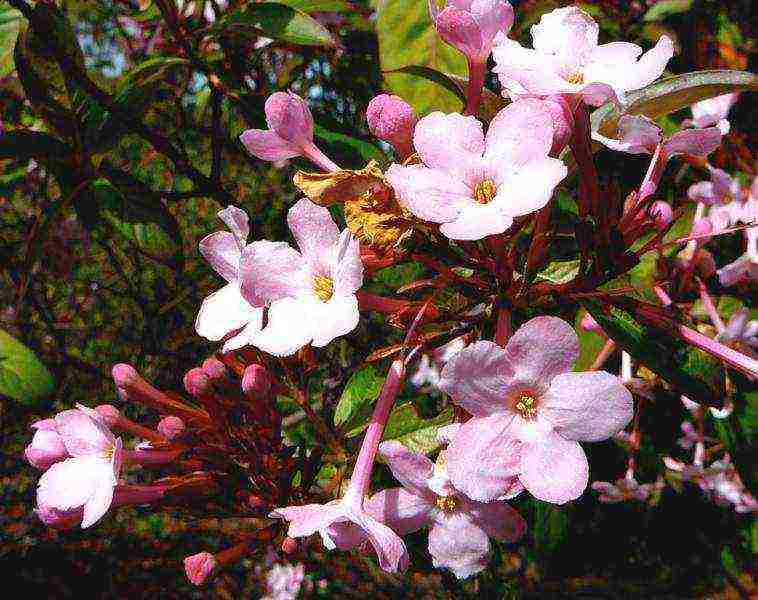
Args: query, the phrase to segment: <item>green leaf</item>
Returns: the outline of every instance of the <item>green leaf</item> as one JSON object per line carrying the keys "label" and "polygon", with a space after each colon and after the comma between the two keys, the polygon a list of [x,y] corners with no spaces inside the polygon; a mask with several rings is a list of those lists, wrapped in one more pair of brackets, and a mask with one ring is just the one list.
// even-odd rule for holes
{"label": "green leaf", "polygon": [[692,0],[661,0],[651,7],[644,15],[643,21],[648,22],[660,21],[671,15],[683,13],[689,11],[692,6]]}
{"label": "green leaf", "polygon": [[4,331],[0,329],[0,395],[8,397],[28,405],[43,399],[52,394],[55,388],[55,382],[51,374],[30,349]]}
{"label": "green leaf", "polygon": [[459,98],[462,104],[466,104],[466,96],[462,87],[447,75],[431,68],[417,65],[411,65],[389,71],[385,71],[385,75],[399,73],[406,74],[428,80],[449,90]]}
{"label": "green leaf", "polygon": [[371,159],[381,163],[385,161],[386,157],[378,147],[373,144],[339,132],[332,131],[315,123],[314,128],[315,137],[324,142],[323,148],[328,155],[347,167],[364,167]]}
{"label": "green leaf", "polygon": [[419,0],[386,0],[377,6],[377,29],[381,70],[388,73],[386,79],[389,88],[412,105],[420,115],[436,110],[447,112],[462,111],[463,105],[460,95],[448,87],[416,73],[390,73],[409,65],[419,65],[452,76],[463,76],[467,73],[465,59],[460,53],[440,39],[431,23],[426,2]]}
{"label": "green leaf", "polygon": [[588,370],[595,360],[598,354],[604,346],[606,341],[600,334],[584,330],[580,325],[586,311],[579,310],[575,322],[575,329],[579,339],[580,351],[580,355],[574,366],[574,370],[579,372]]}
{"label": "green leaf", "polygon": [[300,11],[305,13],[322,12],[328,12],[349,13],[353,10],[348,3],[343,0],[279,0],[279,3]]}
{"label": "green leaf", "polygon": [[644,115],[654,120],[687,107],[698,101],[733,92],[746,91],[758,91],[758,76],[748,72],[729,70],[708,70],[688,73],[666,78],[650,85],[643,89],[628,93],[625,102],[619,106],[609,102],[592,113],[592,129],[608,137],[616,136],[618,120],[625,115]]}
{"label": "green leaf", "polygon": [[600,303],[591,299],[583,299],[582,303],[609,337],[634,358],[667,381],[678,388],[681,393],[690,397],[693,401],[714,406],[720,405],[715,399],[719,397],[716,391],[702,378],[702,374],[697,371],[688,371],[686,367],[698,368],[694,360],[684,364],[686,352],[691,349],[660,330],[639,321],[628,311],[613,305],[606,313]]}
{"label": "green leaf", "polygon": [[324,26],[304,12],[284,4],[272,2],[251,3],[225,16],[214,28],[215,34],[240,34],[246,36],[253,30],[265,36],[290,43],[308,46],[335,46],[336,44],[331,34]]}
{"label": "green leaf", "polygon": [[372,405],[380,394],[385,377],[379,374],[373,365],[367,365],[353,374],[347,382],[334,413],[334,427],[349,429],[355,428],[368,418]]}
{"label": "green leaf", "polygon": [[578,275],[581,261],[578,259],[565,261],[552,261],[541,271],[536,275],[536,279],[559,285],[567,283],[571,281]]}
{"label": "green leaf", "polygon": [[14,49],[20,28],[22,17],[21,13],[15,9],[8,7],[2,7],[0,10],[0,78],[4,78],[10,74],[15,70],[15,64],[13,55]]}
{"label": "green leaf", "polygon": [[570,523],[568,507],[560,507],[533,499],[533,530],[535,550],[540,557],[548,557],[561,547],[568,537]]}
{"label": "green leaf", "polygon": [[396,440],[406,446],[410,451],[425,454],[429,454],[440,448],[441,444],[437,437],[438,429],[453,422],[453,413],[452,408],[448,408],[434,418],[426,419],[420,417],[413,403],[407,403],[395,408],[389,418],[383,438],[385,440]]}

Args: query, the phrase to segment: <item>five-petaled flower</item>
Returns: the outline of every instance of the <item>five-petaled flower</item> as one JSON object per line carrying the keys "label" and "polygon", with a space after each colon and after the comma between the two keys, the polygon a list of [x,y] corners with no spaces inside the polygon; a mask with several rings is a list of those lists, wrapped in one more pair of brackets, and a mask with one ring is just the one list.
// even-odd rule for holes
{"label": "five-petaled flower", "polygon": [[268,306],[267,325],[253,336],[251,343],[260,349],[277,356],[290,355],[309,343],[321,347],[353,330],[358,325],[359,315],[356,293],[363,283],[363,271],[358,242],[347,229],[340,232],[327,209],[316,205],[307,199],[302,199],[288,211],[288,224],[300,251],[283,242],[256,241],[243,248],[240,270],[242,295],[252,306]]}
{"label": "five-petaled flower", "polygon": [[84,529],[97,522],[110,509],[122,462],[122,444],[120,438],[115,438],[96,411],[78,405],[78,409],[63,411],[55,416],[56,431],[60,436],[70,457],[49,467],[39,480],[37,495],[38,510],[40,514],[66,514],[79,509],[83,509],[81,525]]}
{"label": "five-petaled flower", "polygon": [[405,166],[394,164],[386,172],[386,179],[395,190],[402,205],[420,219],[441,224],[440,231],[450,239],[475,240],[506,231],[513,224],[513,218],[537,211],[548,203],[555,187],[567,175],[567,167],[560,161],[548,156],[553,144],[553,117],[543,102],[536,99],[526,99],[510,105],[498,113],[491,123],[485,139],[481,123],[475,117],[435,112],[421,119],[414,130],[414,146],[424,164]]}
{"label": "five-petaled flower", "polygon": [[471,500],[452,486],[445,470],[445,451],[441,452],[435,465],[424,455],[412,453],[399,442],[390,441],[380,444],[379,452],[387,461],[393,474],[403,487],[384,490],[372,496],[366,504],[367,511],[402,535],[427,527],[429,531],[428,547],[435,567],[449,568],[459,578],[469,577],[485,568],[490,548],[489,537],[512,543],[521,537],[527,526],[519,514],[504,501],[500,500],[484,503]]}
{"label": "five-petaled flower", "polygon": [[440,387],[474,417],[462,425],[446,452],[448,473],[454,486],[474,500],[485,501],[496,499],[508,489],[512,476],[517,475],[524,487],[538,499],[561,504],[580,496],[588,482],[588,462],[578,441],[599,441],[611,437],[628,424],[633,414],[632,396],[619,378],[606,372],[570,372],[579,352],[578,337],[566,322],[554,317],[537,317],[524,324],[513,336],[504,349],[489,341],[481,341],[471,345],[455,355],[443,370]]}
{"label": "five-petaled flower", "polygon": [[674,46],[668,37],[662,35],[654,48],[643,54],[640,46],[626,42],[615,42],[598,45],[599,27],[589,15],[576,6],[556,9],[542,16],[540,22],[531,28],[534,49],[525,48],[515,41],[500,35],[493,50],[497,73],[504,88],[512,97],[531,95],[571,94],[581,96],[587,104],[599,105],[609,100],[623,100],[626,92],[642,88],[660,77],[673,54]]}

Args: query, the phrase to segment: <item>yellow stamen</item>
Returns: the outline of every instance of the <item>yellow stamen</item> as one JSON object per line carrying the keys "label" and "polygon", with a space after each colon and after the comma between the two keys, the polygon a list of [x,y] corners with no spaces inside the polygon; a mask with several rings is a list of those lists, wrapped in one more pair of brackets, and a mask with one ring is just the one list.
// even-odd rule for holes
{"label": "yellow stamen", "polygon": [[474,195],[476,202],[483,204],[487,204],[495,198],[497,192],[497,188],[495,184],[492,180],[487,179],[476,184],[474,191]]}
{"label": "yellow stamen", "polygon": [[333,282],[331,278],[319,275],[316,275],[313,280],[313,289],[316,295],[322,302],[326,302],[330,300],[333,294]]}
{"label": "yellow stamen", "polygon": [[521,393],[515,405],[516,410],[521,414],[522,418],[529,420],[536,418],[537,412],[537,401],[535,397],[529,393]]}
{"label": "yellow stamen", "polygon": [[574,72],[564,78],[567,82],[573,85],[579,85],[584,83],[584,77],[583,73],[579,72]]}
{"label": "yellow stamen", "polygon": [[458,505],[457,499],[453,496],[439,496],[436,501],[436,504],[439,509],[447,513],[451,513],[455,511]]}

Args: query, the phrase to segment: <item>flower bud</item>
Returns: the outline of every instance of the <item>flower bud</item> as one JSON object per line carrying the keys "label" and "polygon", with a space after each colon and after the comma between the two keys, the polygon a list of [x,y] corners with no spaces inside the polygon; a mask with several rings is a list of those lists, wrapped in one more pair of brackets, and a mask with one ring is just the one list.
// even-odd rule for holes
{"label": "flower bud", "polygon": [[212,357],[205,360],[202,365],[203,372],[213,381],[219,381],[223,380],[228,376],[228,372],[224,364],[215,357]]}
{"label": "flower bud", "polygon": [[291,92],[277,92],[269,96],[265,104],[266,119],[270,129],[286,141],[304,145],[313,141],[313,118],[305,101],[297,95]]}
{"label": "flower bud", "polygon": [[38,428],[34,435],[31,443],[24,449],[24,456],[28,463],[39,469],[45,470],[55,463],[65,459],[69,456],[64,443],[57,431],[45,428]]}
{"label": "flower bud", "polygon": [[469,4],[468,8],[459,7],[463,4],[459,2],[450,2],[443,10],[438,12],[435,0],[428,0],[432,20],[441,38],[464,54],[472,62],[482,62],[486,60],[492,50],[494,40],[498,33],[507,34],[513,24],[514,18],[513,10],[510,4],[504,0],[495,0],[485,3]]}
{"label": "flower bud", "polygon": [[408,156],[413,152],[412,138],[416,120],[412,107],[398,96],[386,94],[380,94],[370,101],[366,111],[366,119],[370,130],[373,135],[393,145],[402,159]]}
{"label": "flower bud", "polygon": [[285,537],[283,541],[281,546],[282,550],[285,554],[291,554],[297,551],[298,545],[298,541],[290,537]]}
{"label": "flower bud", "polygon": [[210,379],[201,368],[193,368],[185,374],[183,381],[184,386],[188,393],[195,397],[205,396],[213,392],[211,379]]}
{"label": "flower bud", "polygon": [[670,205],[663,201],[657,201],[649,208],[649,215],[657,229],[662,230],[666,229],[671,222],[673,217],[673,211]]}
{"label": "flower bud", "polygon": [[104,404],[95,407],[95,410],[109,428],[115,428],[122,418],[119,410],[112,405]]}
{"label": "flower bud", "polygon": [[601,335],[605,337],[605,333],[603,330],[590,313],[586,313],[581,319],[580,326],[584,331],[591,332]]}
{"label": "flower bud", "polygon": [[157,431],[169,441],[179,438],[185,431],[185,426],[184,422],[181,418],[174,416],[166,416],[157,424]]}
{"label": "flower bud", "polygon": [[203,584],[206,579],[213,571],[216,565],[216,561],[214,556],[208,552],[201,552],[184,559],[185,572],[188,578],[194,585],[199,586]]}
{"label": "flower bud", "polygon": [[242,390],[246,395],[258,398],[265,398],[270,394],[273,381],[271,374],[262,365],[256,364],[252,364],[245,368],[242,380]]}

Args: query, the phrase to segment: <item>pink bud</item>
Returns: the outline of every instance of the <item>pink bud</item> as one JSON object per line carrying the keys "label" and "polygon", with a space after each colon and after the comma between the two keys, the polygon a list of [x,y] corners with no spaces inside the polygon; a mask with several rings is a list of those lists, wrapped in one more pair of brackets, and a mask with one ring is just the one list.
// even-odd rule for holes
{"label": "pink bud", "polygon": [[31,444],[26,447],[24,453],[24,457],[31,465],[39,469],[44,470],[48,469],[51,465],[65,459],[69,456],[62,438],[56,431],[48,429],[38,428],[33,437]]}
{"label": "pink bud", "polygon": [[121,419],[122,418],[119,410],[114,406],[105,404],[97,406],[94,410],[102,417],[106,425],[110,428],[114,428]]}
{"label": "pink bud", "polygon": [[141,380],[141,378],[135,369],[130,365],[123,363],[115,365],[112,369],[112,377],[118,388],[127,387]]}
{"label": "pink bud", "polygon": [[269,97],[265,104],[266,119],[270,129],[284,140],[300,145],[310,144],[313,140],[313,119],[309,109],[304,100],[292,92],[276,92]]}
{"label": "pink bud", "polygon": [[590,313],[586,313],[583,317],[580,323],[580,326],[584,331],[596,333],[605,336],[605,332],[603,330]]}
{"label": "pink bud", "polygon": [[185,426],[184,422],[181,418],[174,416],[166,416],[157,424],[157,431],[169,441],[179,438],[185,431]]}
{"label": "pink bud", "polygon": [[202,552],[186,557],[184,560],[185,571],[188,578],[194,585],[199,586],[203,584],[206,579],[213,571],[216,565],[216,561],[213,555],[207,552]]}
{"label": "pink bud", "polygon": [[290,537],[285,537],[283,541],[281,546],[282,550],[285,554],[291,554],[297,551],[298,546],[298,542],[294,539]]}
{"label": "pink bud", "polygon": [[242,380],[242,389],[245,394],[258,398],[266,398],[270,392],[273,382],[271,374],[262,365],[256,364],[252,364],[245,369]]}
{"label": "pink bud", "polygon": [[660,230],[664,230],[671,223],[673,216],[673,211],[670,205],[663,201],[658,201],[653,204],[649,210],[649,214],[655,225]]}
{"label": "pink bud", "polygon": [[439,13],[436,9],[436,0],[429,0],[430,12],[437,31],[441,38],[459,50],[472,62],[477,62],[481,63],[486,60],[490,53],[496,36],[500,33],[507,34],[513,24],[514,18],[513,10],[510,4],[504,0],[493,0],[489,2],[466,3],[452,1]]}
{"label": "pink bud", "polygon": [[224,364],[214,357],[212,357],[205,360],[202,365],[203,372],[212,380],[217,381],[224,380],[227,376],[228,372]]}
{"label": "pink bud", "polygon": [[213,392],[212,383],[209,377],[205,374],[201,368],[193,368],[184,375],[184,386],[188,393],[196,397],[205,396]]}
{"label": "pink bud", "polygon": [[397,95],[381,94],[370,100],[366,113],[366,118],[369,128],[373,135],[393,145],[403,159],[412,153],[412,145],[413,133],[416,121],[412,107]]}

